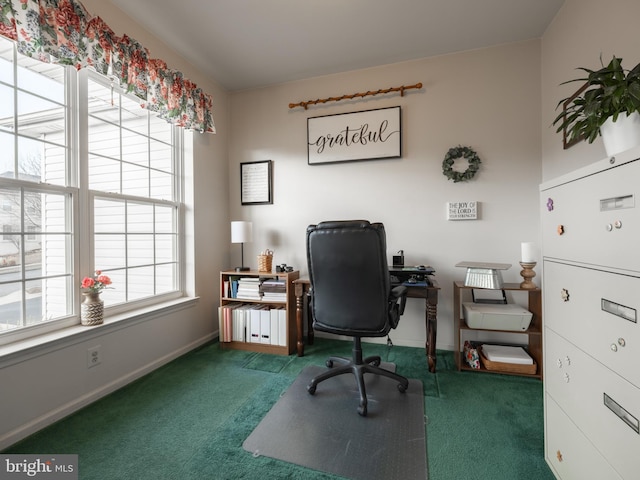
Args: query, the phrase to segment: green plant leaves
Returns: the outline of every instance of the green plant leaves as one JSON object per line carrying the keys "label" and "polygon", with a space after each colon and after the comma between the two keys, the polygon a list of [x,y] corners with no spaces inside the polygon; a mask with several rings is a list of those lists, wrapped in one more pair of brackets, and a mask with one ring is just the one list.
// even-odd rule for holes
{"label": "green plant leaves", "polygon": [[571,142],[580,138],[584,138],[591,144],[600,133],[599,129],[608,118],[617,119],[620,113],[630,114],[636,111],[640,111],[640,63],[627,72],[622,66],[622,59],[614,56],[608,65],[595,71],[581,66],[577,69],[587,73],[587,77],[570,80],[562,83],[581,82],[586,82],[586,89],[579,95],[566,98],[558,102],[557,108],[563,105],[563,110],[553,121],[553,125],[558,127],[555,132],[566,131],[567,140]]}

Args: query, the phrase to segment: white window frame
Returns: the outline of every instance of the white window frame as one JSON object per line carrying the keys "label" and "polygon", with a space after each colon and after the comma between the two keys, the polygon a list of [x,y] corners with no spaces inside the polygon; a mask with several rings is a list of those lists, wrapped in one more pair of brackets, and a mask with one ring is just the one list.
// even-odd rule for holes
{"label": "white window frame", "polygon": [[[74,287],[68,300],[72,305],[71,314],[65,317],[0,333],[0,345],[6,345],[26,339],[48,338],[47,334],[80,324],[80,282],[83,277],[92,273],[94,266],[93,258],[94,232],[91,212],[93,205],[93,199],[97,196],[103,197],[111,195],[100,192],[91,192],[88,187],[88,128],[87,75],[98,75],[84,70],[79,72],[68,66],[65,73],[66,80],[65,97],[68,115],[66,123],[69,158],[66,174],[67,186],[42,184],[18,179],[7,179],[6,185],[10,187],[24,187],[30,190],[41,190],[70,195],[71,221],[73,235],[70,259]],[[177,205],[177,247],[176,290],[172,292],[111,306],[105,304],[105,319],[112,317],[122,320],[128,316],[133,317],[140,313],[163,308],[181,298],[186,298],[185,212],[184,187],[184,135],[182,129],[174,127],[173,139],[176,168],[175,185],[176,192],[174,201]],[[16,58],[14,54],[14,69],[17,69]],[[152,202],[163,203],[159,199]]]}
{"label": "white window frame", "polygon": [[[83,100],[80,110],[80,137],[85,143],[80,142],[81,159],[80,164],[82,205],[87,207],[81,211],[85,225],[89,225],[88,244],[86,250],[90,253],[82,264],[95,265],[96,269],[102,267],[95,264],[94,246],[95,232],[92,212],[95,198],[114,199],[132,201],[139,201],[153,204],[176,205],[177,209],[176,227],[177,231],[177,259],[178,265],[175,291],[115,305],[105,304],[105,316],[120,314],[139,308],[149,307],[162,302],[173,300],[185,296],[185,286],[184,221],[185,210],[184,205],[184,134],[181,128],[173,127],[174,161],[175,174],[174,191],[174,201],[167,201],[145,197],[138,197],[125,194],[89,190],[88,139],[88,107],[87,103],[88,95],[88,77],[104,86],[112,87],[109,79],[92,71],[86,69],[78,72],[79,95]],[[114,95],[118,93],[123,94],[123,90],[114,85]],[[134,95],[126,95],[131,99],[135,99]]]}

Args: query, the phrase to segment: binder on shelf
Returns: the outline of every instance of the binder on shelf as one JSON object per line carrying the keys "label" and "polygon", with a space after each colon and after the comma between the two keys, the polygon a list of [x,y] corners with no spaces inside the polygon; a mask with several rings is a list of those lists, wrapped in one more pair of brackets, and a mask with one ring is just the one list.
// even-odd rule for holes
{"label": "binder on shelf", "polygon": [[234,303],[219,307],[218,311],[219,321],[219,341],[222,343],[227,343],[233,341],[233,314],[234,310],[242,305],[238,303]]}
{"label": "binder on shelf", "polygon": [[278,345],[279,339],[279,322],[278,315],[279,309],[273,308],[269,311],[270,315],[270,339],[272,345]]}
{"label": "binder on shelf", "polygon": [[270,311],[267,309],[261,309],[260,312],[260,343],[267,344],[272,344],[271,339],[270,316]]}
{"label": "binder on shelf", "polygon": [[278,309],[278,339],[277,344],[281,346],[287,346],[287,310],[283,308],[280,309]]}
{"label": "binder on shelf", "polygon": [[261,320],[260,309],[254,308],[250,310],[250,336],[249,343],[261,343],[260,337],[261,331]]}
{"label": "binder on shelf", "polygon": [[234,317],[233,326],[233,341],[244,342],[246,338],[246,319],[251,305],[245,304],[233,310]]}

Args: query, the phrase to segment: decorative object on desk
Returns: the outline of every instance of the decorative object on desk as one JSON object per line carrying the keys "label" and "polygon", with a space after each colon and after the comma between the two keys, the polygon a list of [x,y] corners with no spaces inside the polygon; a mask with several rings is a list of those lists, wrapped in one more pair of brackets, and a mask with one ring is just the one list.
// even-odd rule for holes
{"label": "decorative object on desk", "polygon": [[395,254],[392,258],[392,263],[393,267],[403,267],[404,265],[404,254],[403,250],[399,250],[396,256]]}
{"label": "decorative object on desk", "polygon": [[266,160],[264,161],[240,163],[241,175],[241,205],[273,204],[272,193],[272,160]]}
{"label": "decorative object on desk", "polygon": [[455,265],[457,267],[463,267],[467,268],[467,271],[465,279],[465,286],[492,289],[498,289],[502,288],[503,282],[500,270],[505,270],[510,268],[511,264],[476,262],[463,261]]}
{"label": "decorative object on desk", "polygon": [[312,165],[360,160],[369,160],[401,157],[401,106],[349,113],[307,118],[308,150],[308,164]]}
{"label": "decorative object on desk", "polygon": [[[459,145],[459,146],[449,149],[442,163],[443,173],[449,180],[453,180],[454,183],[471,180],[475,175],[479,169],[481,161],[476,152],[469,147]],[[456,160],[461,159],[461,158],[466,160],[466,168],[462,170],[453,167],[458,167]]]}
{"label": "decorative object on desk", "polygon": [[460,202],[447,202],[447,220],[476,220],[477,216],[478,202],[474,201],[462,201]]}
{"label": "decorative object on desk", "polygon": [[534,289],[538,287],[535,284],[531,279],[537,275],[532,269],[536,266],[536,262],[519,262],[523,269],[520,273],[524,280],[524,281],[520,283],[520,288],[525,289]]}
{"label": "decorative object on desk", "polygon": [[[586,77],[574,79],[562,83],[584,82],[580,89],[569,97],[560,101],[556,108],[562,106],[562,111],[553,121],[553,125],[558,125],[556,132],[563,132],[563,145],[565,149],[585,138],[591,144],[598,136],[602,136],[607,155],[611,156],[640,144],[640,64],[627,71],[622,66],[622,59],[614,56],[606,67],[601,60],[602,68],[595,70],[582,67],[578,69],[588,73]],[[625,130],[620,137],[610,129],[621,129]],[[631,123],[628,127],[627,120]]]}
{"label": "decorative object on desk", "polygon": [[273,251],[268,249],[262,251],[260,255],[257,256],[258,262],[258,271],[262,273],[271,272],[272,270]]}
{"label": "decorative object on desk", "polygon": [[521,288],[526,289],[533,289],[537,288],[531,279],[537,274],[532,270],[536,266],[537,254],[537,250],[533,242],[521,242],[521,259],[520,264],[523,269],[520,273],[524,280],[520,285]]}
{"label": "decorative object on desk", "polygon": [[537,248],[533,242],[521,242],[521,262],[527,262],[525,263],[534,262],[537,260]]}
{"label": "decorative object on desk", "polygon": [[244,267],[243,250],[244,243],[252,241],[252,223],[244,221],[231,221],[231,243],[241,243],[241,266],[235,268],[236,271],[250,271],[249,267]]}
{"label": "decorative object on desk", "polygon": [[90,326],[98,325],[103,323],[104,307],[103,301],[100,297],[100,293],[112,283],[110,277],[103,275],[100,270],[96,270],[94,277],[85,277],[82,281],[81,288],[87,291],[83,292],[84,299],[81,303],[81,325]]}
{"label": "decorative object on desk", "polygon": [[278,265],[276,265],[276,272],[279,273],[291,272],[295,269],[293,267],[283,263],[284,264]]}

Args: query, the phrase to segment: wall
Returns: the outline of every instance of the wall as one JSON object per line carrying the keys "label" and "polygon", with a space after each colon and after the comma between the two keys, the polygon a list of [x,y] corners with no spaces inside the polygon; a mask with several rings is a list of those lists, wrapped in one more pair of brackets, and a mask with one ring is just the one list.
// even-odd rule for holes
{"label": "wall", "polygon": [[547,180],[607,157],[600,137],[592,144],[581,142],[567,150],[563,150],[561,134],[555,133],[555,128],[551,126],[553,120],[558,113],[556,106],[560,100],[569,96],[578,89],[581,83],[573,83],[566,85],[559,85],[566,80],[583,77],[577,67],[586,67],[592,69],[600,68],[600,56],[605,65],[615,56],[623,58],[623,67],[631,68],[640,62],[640,52],[638,48],[637,19],[640,15],[640,3],[635,0],[612,0],[605,2],[594,0],[565,0],[564,4],[545,33],[542,40],[542,124],[543,180]]}
{"label": "wall", "polygon": [[[2,388],[2,408],[0,412],[0,449],[41,428],[154,369],[217,335],[218,278],[220,270],[228,267],[228,240],[229,236],[227,142],[229,124],[227,94],[165,45],[129,19],[107,0],[82,0],[90,14],[101,16],[118,35],[128,34],[149,49],[152,57],[164,59],[170,67],[179,70],[213,96],[217,134],[186,134],[187,146],[194,163],[187,169],[187,225],[188,236],[186,248],[189,261],[188,288],[190,295],[199,296],[197,300],[170,310],[161,315],[149,315],[134,321],[89,328],[75,327],[80,333],[69,339],[32,349],[24,355],[11,355],[0,359],[0,384]],[[87,349],[99,344],[103,360],[99,366],[87,369]]]}
{"label": "wall", "polygon": [[[509,263],[514,265],[503,274],[506,281],[519,281],[520,244],[524,241],[538,241],[538,185],[541,179],[540,156],[540,41],[532,41],[349,72],[232,94],[229,152],[231,220],[251,220],[254,224],[254,241],[245,245],[245,264],[256,267],[256,255],[266,247],[275,250],[274,264],[286,263],[306,273],[305,232],[307,225],[325,220],[360,218],[384,222],[387,230],[388,258],[403,248],[407,265],[430,264],[436,269],[440,287],[437,348],[453,349],[452,281],[464,278],[465,270],[453,265],[464,260]],[[307,165],[306,128],[308,117],[395,106],[402,106],[403,158],[312,166]],[[274,205],[240,206],[239,163],[269,159],[274,161]],[[442,175],[442,161],[449,148],[459,145],[471,146],[483,160],[481,170],[471,182],[455,184]],[[425,344],[424,305],[420,300],[410,300],[400,326],[392,336],[394,343],[421,347]],[[288,103],[423,82],[423,89],[406,91],[404,96],[392,94],[289,110]],[[480,219],[473,221],[446,221],[446,201],[480,201]],[[240,246],[232,246],[233,263],[240,263]]]}

